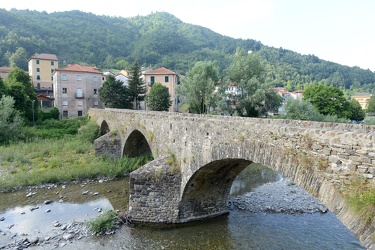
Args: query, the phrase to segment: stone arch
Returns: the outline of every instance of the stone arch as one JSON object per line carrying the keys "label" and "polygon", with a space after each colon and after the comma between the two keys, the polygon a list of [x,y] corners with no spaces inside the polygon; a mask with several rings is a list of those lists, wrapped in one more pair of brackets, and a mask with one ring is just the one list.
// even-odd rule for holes
{"label": "stone arch", "polygon": [[125,141],[125,144],[123,150],[123,156],[134,157],[138,157],[144,155],[152,155],[152,152],[149,144],[146,138],[143,134],[143,133],[136,129],[134,129],[127,137]]}
{"label": "stone arch", "polygon": [[104,120],[103,120],[100,126],[100,134],[101,136],[104,135],[110,131],[110,129],[107,122]]}
{"label": "stone arch", "polygon": [[181,222],[201,219],[204,218],[217,216],[223,214],[228,213],[227,202],[229,194],[233,181],[240,172],[252,162],[244,159],[224,159],[211,162],[202,167],[194,173],[185,186],[179,207],[179,221]]}

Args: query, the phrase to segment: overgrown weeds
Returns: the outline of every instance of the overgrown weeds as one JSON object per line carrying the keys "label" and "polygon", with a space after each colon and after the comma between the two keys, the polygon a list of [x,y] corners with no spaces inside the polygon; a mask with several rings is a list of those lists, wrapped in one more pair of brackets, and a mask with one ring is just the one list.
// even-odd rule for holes
{"label": "overgrown weeds", "polygon": [[115,230],[118,225],[118,214],[116,211],[112,210],[107,210],[100,215],[96,218],[87,222],[88,229],[94,234],[97,235],[111,233]]}
{"label": "overgrown weeds", "polygon": [[345,190],[345,194],[348,200],[349,204],[365,221],[372,222],[375,220],[375,188],[370,186],[365,179],[354,176],[351,185]]}

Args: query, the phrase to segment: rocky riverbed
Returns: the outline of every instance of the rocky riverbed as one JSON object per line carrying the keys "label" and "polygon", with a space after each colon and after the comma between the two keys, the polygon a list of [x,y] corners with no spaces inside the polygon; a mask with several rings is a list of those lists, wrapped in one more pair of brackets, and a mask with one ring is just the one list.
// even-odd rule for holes
{"label": "rocky riverbed", "polygon": [[319,200],[312,196],[303,189],[289,180],[289,179],[284,178],[276,182],[267,183],[254,189],[253,191],[239,196],[230,196],[228,202],[229,209],[235,209],[246,210],[252,212],[285,213],[293,214],[296,213],[313,213],[317,212],[326,213],[328,210]]}
{"label": "rocky riverbed", "polygon": [[[253,191],[239,196],[230,196],[228,202],[228,206],[230,210],[237,209],[256,213],[260,212],[271,213],[287,213],[291,214],[298,213],[312,213],[319,212],[323,213],[327,212],[327,208],[304,190],[287,179],[283,179],[276,182],[267,183],[254,189]],[[73,243],[84,238],[93,236],[88,230],[85,223],[71,222],[62,222],[56,221],[50,225],[49,234],[44,236],[37,235],[38,237],[30,235],[12,234],[7,228],[3,228],[0,220],[0,232],[2,239],[7,239],[7,242],[0,242],[0,249],[24,249],[28,248],[47,249],[60,248]],[[0,218],[4,221],[8,218]]]}

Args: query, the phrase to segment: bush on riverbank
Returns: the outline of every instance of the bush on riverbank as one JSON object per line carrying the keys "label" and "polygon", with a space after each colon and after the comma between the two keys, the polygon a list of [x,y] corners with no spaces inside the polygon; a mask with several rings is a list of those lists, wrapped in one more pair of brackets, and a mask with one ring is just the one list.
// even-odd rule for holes
{"label": "bush on riverbank", "polygon": [[58,183],[88,179],[103,178],[114,178],[123,176],[148,162],[151,158],[147,156],[137,158],[126,158],[116,159],[96,158],[92,141],[99,135],[99,127],[94,123],[90,122],[85,118],[61,120],[59,121],[51,121],[32,129],[29,136],[24,141],[4,146],[0,146],[0,191],[8,191],[21,188],[27,186],[35,186],[50,183]]}
{"label": "bush on riverbank", "polygon": [[118,213],[113,210],[107,210],[100,215],[96,218],[87,222],[88,227],[89,231],[90,231],[96,235],[104,234],[113,232],[116,228],[118,225]]}
{"label": "bush on riverbank", "polygon": [[349,201],[349,205],[353,207],[356,212],[360,214],[363,219],[371,223],[375,220],[375,188],[370,186],[366,181],[367,180],[361,179],[356,177],[348,188],[345,193]]}

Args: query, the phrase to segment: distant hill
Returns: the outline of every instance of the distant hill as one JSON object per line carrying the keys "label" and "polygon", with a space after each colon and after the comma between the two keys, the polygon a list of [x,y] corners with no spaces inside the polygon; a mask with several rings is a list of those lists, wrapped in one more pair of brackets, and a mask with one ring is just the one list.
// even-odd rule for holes
{"label": "distant hill", "polygon": [[184,74],[193,66],[196,61],[207,60],[214,60],[218,62],[223,77],[237,47],[241,47],[252,51],[261,57],[267,69],[267,82],[274,86],[284,86],[291,90],[303,88],[306,84],[321,82],[353,92],[358,91],[364,91],[375,93],[375,73],[369,70],[364,70],[357,67],[350,67],[322,60],[313,55],[302,55],[287,49],[269,47],[256,40],[248,39],[236,39],[221,35],[201,26],[187,24],[167,12],[158,12],[145,16],[139,16],[128,18],[101,16],[79,11],[58,12],[52,13],[13,9],[9,11],[0,8],[0,66],[9,66],[10,60],[27,71],[27,61],[33,53],[52,53],[57,55],[61,65],[72,63],[79,63],[96,66],[100,68],[116,68],[123,64],[115,64],[120,61],[131,63],[136,60],[142,65],[148,67],[166,67],[180,74]]}

